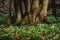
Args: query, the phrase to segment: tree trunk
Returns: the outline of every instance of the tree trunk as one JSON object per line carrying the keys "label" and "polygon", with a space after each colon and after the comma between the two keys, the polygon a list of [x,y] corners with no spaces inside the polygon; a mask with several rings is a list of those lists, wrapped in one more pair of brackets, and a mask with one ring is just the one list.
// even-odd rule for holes
{"label": "tree trunk", "polygon": [[[24,24],[35,24],[35,23],[41,23],[46,20],[46,17],[47,17],[47,7],[48,7],[48,0],[14,0],[15,2],[14,3],[15,5],[14,4],[15,12],[17,16],[17,23],[21,22],[22,23],[21,20],[23,17],[25,20],[23,20],[23,22]],[[22,5],[23,4],[23,6]],[[24,7],[23,6],[24,6]],[[23,8],[22,8],[23,7]],[[25,22],[25,23],[24,22]],[[27,23],[28,22],[28,23]]]}
{"label": "tree trunk", "polygon": [[52,14],[57,20],[56,9],[56,0],[52,0]]}
{"label": "tree trunk", "polygon": [[38,23],[39,22],[39,18],[36,16],[39,12],[39,0],[34,0],[32,5],[32,9],[33,21],[32,20],[33,24],[35,23]]}
{"label": "tree trunk", "polygon": [[41,22],[43,22],[47,21],[46,16],[47,18],[47,14],[48,2],[50,0],[43,0],[43,6],[41,10],[40,15]]}
{"label": "tree trunk", "polygon": [[16,23],[18,24],[21,20],[21,13],[20,9],[19,0],[14,0],[14,6],[15,12],[16,16],[15,14],[16,18]]}

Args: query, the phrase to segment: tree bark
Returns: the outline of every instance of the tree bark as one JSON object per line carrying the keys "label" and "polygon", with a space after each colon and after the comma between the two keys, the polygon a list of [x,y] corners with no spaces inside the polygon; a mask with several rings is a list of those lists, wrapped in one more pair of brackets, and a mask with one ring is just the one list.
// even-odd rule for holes
{"label": "tree bark", "polygon": [[[22,18],[25,18],[25,20],[22,21],[25,22],[25,25],[28,22],[28,24],[42,23],[43,21],[46,21],[46,17],[47,17],[47,7],[48,7],[48,2],[49,0],[14,0],[15,2],[14,3],[15,5],[14,4],[15,12],[17,16],[17,22],[21,22],[21,20]],[[25,4],[22,6],[22,3]],[[24,6],[24,7],[23,6]],[[23,8],[22,8],[23,7]]]}
{"label": "tree bark", "polygon": [[43,2],[43,6],[40,13],[40,18],[42,22],[47,21],[46,19],[47,15],[47,14],[48,2],[50,0],[44,0]]}
{"label": "tree bark", "polygon": [[39,18],[36,16],[39,12],[39,0],[34,0],[32,5],[32,9],[33,13],[32,12],[33,16],[33,24],[36,23],[40,22],[39,21]]}
{"label": "tree bark", "polygon": [[21,20],[21,13],[20,9],[21,11],[20,7],[20,3],[19,2],[21,1],[17,0],[14,0],[14,6],[15,12],[16,16],[15,14],[16,18],[16,23],[18,24]]}

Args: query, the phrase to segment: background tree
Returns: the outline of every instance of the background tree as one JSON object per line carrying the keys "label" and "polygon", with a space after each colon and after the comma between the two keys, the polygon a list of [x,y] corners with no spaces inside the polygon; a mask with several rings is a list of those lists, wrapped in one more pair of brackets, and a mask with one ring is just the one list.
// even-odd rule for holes
{"label": "background tree", "polygon": [[[9,15],[10,21],[10,23],[13,24],[36,24],[41,23],[47,21],[47,17],[46,19],[47,15],[47,11],[48,3],[49,0],[9,0],[9,6],[8,5],[9,9],[9,11],[10,15],[9,13],[10,17]],[[14,13],[10,10],[12,10],[12,6],[15,6],[14,7]],[[12,4],[13,2],[13,5]],[[8,0],[7,0],[7,1],[8,1]]]}
{"label": "background tree", "polygon": [[57,20],[56,8],[56,0],[52,0],[52,14]]}
{"label": "background tree", "polygon": [[[46,17],[47,17],[47,7],[48,7],[48,0],[42,0],[42,3],[41,4],[39,4],[41,0],[31,0],[29,1],[29,0],[26,0],[26,1],[25,0],[14,0],[16,2],[14,3],[15,12],[17,16],[19,16],[19,18],[17,17],[18,19],[22,19],[22,17],[26,18],[26,20],[25,21],[28,21],[28,23],[30,22],[30,24],[33,24],[37,22],[37,23],[40,23],[41,22],[42,23],[43,21],[46,21]],[[25,8],[25,10],[22,10],[23,8],[22,8],[23,6],[22,6],[22,3],[24,3],[24,8]],[[25,11],[25,13],[22,12]],[[19,22],[18,20],[17,21]],[[40,7],[40,6],[42,6]],[[28,19],[30,19],[28,20]],[[22,22],[20,21],[20,22]],[[23,22],[24,22],[24,21]]]}

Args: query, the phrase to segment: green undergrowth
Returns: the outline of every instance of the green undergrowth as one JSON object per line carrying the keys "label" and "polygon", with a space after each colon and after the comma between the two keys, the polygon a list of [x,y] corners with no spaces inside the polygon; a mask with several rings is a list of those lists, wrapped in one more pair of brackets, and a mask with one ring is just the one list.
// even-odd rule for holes
{"label": "green undergrowth", "polygon": [[[16,40],[20,38],[21,39],[24,39],[24,37],[28,38],[29,36],[30,40],[40,40],[41,39],[42,40],[44,38],[47,40],[51,40],[52,39],[53,40],[58,39],[56,40],[60,40],[60,23],[56,23],[58,24],[39,24],[32,26],[27,26],[29,25],[25,26],[18,26],[20,27],[16,26],[9,26],[8,28],[3,26],[4,25],[0,25],[0,40],[5,40],[10,39],[8,40],[14,39],[12,40],[16,39]],[[17,37],[16,38],[16,36],[17,36]],[[21,37],[22,37],[23,38],[21,38]],[[42,39],[42,37],[43,37],[43,38]]]}

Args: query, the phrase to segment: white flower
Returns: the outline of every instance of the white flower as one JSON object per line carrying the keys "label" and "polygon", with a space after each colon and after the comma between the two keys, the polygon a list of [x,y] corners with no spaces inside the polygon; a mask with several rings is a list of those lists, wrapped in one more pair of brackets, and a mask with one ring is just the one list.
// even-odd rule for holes
{"label": "white flower", "polygon": [[55,26],[52,26],[53,29]]}

